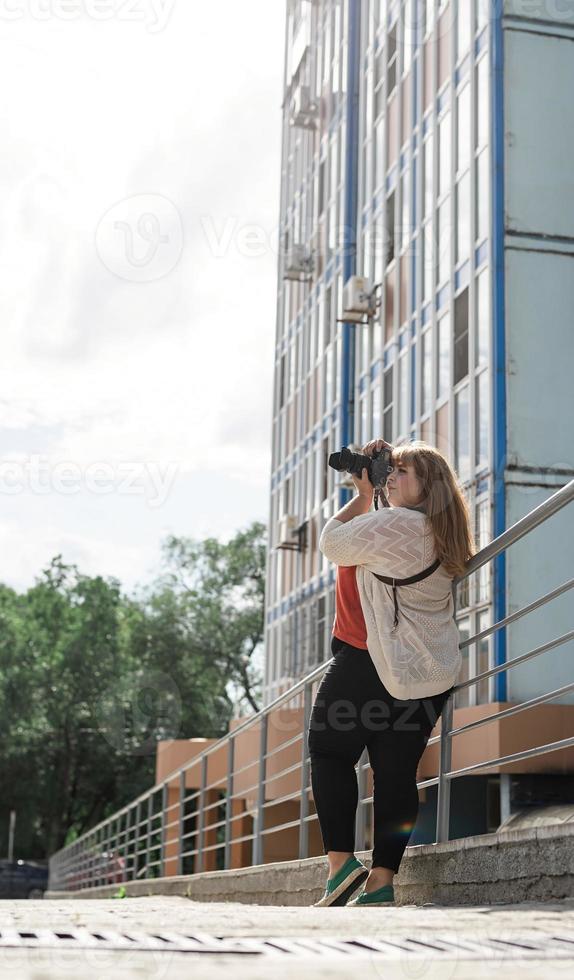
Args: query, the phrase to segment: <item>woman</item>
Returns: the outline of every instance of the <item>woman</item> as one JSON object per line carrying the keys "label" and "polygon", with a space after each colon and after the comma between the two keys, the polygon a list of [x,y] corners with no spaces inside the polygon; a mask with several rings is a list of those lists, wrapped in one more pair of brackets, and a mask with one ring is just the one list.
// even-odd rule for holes
{"label": "woman", "polygon": [[[352,476],[359,493],[325,524],[318,544],[322,553],[337,565],[335,618],[331,646],[333,657],[322,679],[312,709],[308,733],[312,789],[329,867],[327,887],[317,906],[345,905],[361,884],[365,885],[351,905],[386,905],[394,902],[393,882],[418,814],[417,767],[433,728],[457,680],[462,661],[453,604],[452,581],[476,552],[468,506],[456,477],[442,453],[419,440],[396,447],[377,439],[362,448],[366,456],[384,447],[392,450],[392,468],[384,488],[385,506],[372,512],[373,488],[364,469],[361,478]],[[366,746],[373,772],[374,845],[370,872],[354,855],[354,833],[358,791],[355,766]]]}

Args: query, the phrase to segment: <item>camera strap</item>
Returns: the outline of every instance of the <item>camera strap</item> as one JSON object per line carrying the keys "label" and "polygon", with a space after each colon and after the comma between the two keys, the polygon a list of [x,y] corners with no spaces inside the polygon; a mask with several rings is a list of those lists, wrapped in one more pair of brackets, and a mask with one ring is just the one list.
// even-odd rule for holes
{"label": "camera strap", "polygon": [[424,579],[437,570],[441,563],[438,557],[433,563],[421,572],[408,578],[398,579],[387,576],[383,576],[373,572],[371,574],[384,583],[393,587],[393,594],[395,614],[393,629],[394,630],[398,627],[398,603],[396,590],[397,586],[413,584]]}

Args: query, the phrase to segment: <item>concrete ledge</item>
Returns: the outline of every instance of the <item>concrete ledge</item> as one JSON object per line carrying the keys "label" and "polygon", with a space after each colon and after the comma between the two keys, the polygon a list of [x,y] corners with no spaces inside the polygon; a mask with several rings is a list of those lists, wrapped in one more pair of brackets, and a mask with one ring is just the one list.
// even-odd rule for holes
{"label": "concrete ledge", "polygon": [[[478,905],[553,900],[574,897],[574,824],[548,826],[466,837],[440,844],[426,844],[407,847],[400,870],[394,880],[396,905],[433,903],[443,905]],[[128,897],[179,895],[200,902],[234,902],[272,906],[310,906],[323,895],[327,874],[326,856],[322,856],[240,869],[128,882],[124,886]],[[46,899],[66,899],[111,898],[120,886],[116,884],[76,892],[46,891]],[[369,866],[371,851],[356,853]]]}

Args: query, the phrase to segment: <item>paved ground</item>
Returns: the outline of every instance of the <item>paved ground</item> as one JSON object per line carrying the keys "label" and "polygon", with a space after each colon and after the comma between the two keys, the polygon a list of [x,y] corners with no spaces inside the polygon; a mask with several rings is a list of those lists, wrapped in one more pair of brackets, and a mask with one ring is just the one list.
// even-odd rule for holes
{"label": "paved ground", "polygon": [[[0,901],[0,977],[4,980],[108,980],[188,980],[192,976],[208,979],[233,976],[233,980],[245,978],[332,977],[390,978],[464,980],[500,975],[525,980],[567,977],[574,975],[574,898],[551,904],[532,903],[475,907],[406,906],[388,909],[324,909],[200,903],[176,896],[115,900]],[[196,950],[213,948],[213,952],[176,951],[177,936]],[[225,941],[235,942],[237,952],[217,952]],[[151,946],[146,950],[134,948],[147,941]]]}

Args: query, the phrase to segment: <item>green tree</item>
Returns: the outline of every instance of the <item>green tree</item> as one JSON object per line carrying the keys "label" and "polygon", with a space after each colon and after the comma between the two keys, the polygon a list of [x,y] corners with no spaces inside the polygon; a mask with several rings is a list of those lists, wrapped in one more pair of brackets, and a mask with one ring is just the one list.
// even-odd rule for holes
{"label": "green tree", "polygon": [[48,856],[154,784],[156,742],[163,738],[222,737],[234,710],[258,708],[260,677],[254,659],[262,644],[265,552],[264,525],[254,524],[224,544],[212,539],[201,542],[171,536],[164,544],[165,573],[138,595],[123,596],[118,579],[85,576],[57,555],[28,591],[21,595],[0,584],[0,819],[6,844],[9,810],[17,809],[17,852],[28,857]]}

